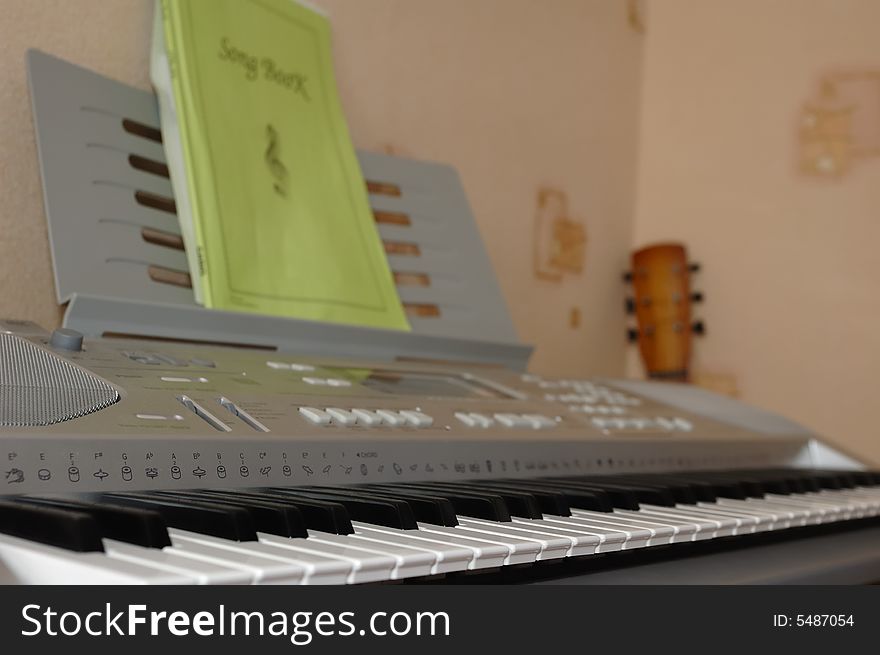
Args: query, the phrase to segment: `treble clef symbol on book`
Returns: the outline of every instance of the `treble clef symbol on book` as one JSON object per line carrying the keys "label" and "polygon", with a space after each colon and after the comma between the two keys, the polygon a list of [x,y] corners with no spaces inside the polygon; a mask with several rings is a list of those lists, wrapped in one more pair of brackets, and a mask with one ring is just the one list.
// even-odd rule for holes
{"label": "treble clef symbol on book", "polygon": [[279,135],[277,131],[271,124],[267,124],[266,131],[266,136],[269,143],[264,155],[265,160],[270,172],[275,179],[274,186],[275,191],[282,197],[286,197],[287,193],[288,172],[286,168],[279,158],[280,145],[279,144]]}

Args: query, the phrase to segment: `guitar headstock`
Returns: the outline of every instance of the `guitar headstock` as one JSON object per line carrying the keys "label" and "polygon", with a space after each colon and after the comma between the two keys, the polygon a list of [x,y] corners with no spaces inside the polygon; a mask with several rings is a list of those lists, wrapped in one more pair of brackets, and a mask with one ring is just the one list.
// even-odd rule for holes
{"label": "guitar headstock", "polygon": [[689,263],[686,249],[683,244],[670,243],[654,245],[640,249],[632,253],[631,270],[624,274],[624,279],[632,284],[634,294],[626,299],[626,312],[636,316],[637,328],[628,329],[628,339],[637,343],[649,378],[679,381],[688,381],[693,335],[705,335],[705,327],[702,321],[694,321],[692,317],[692,304],[703,301],[703,293],[692,291],[691,276],[700,270],[699,264]]}

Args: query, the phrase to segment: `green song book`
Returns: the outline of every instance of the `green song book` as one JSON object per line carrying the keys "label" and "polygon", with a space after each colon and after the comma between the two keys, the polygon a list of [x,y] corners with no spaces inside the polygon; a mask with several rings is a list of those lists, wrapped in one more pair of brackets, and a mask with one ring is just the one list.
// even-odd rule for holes
{"label": "green song book", "polygon": [[159,99],[163,138],[196,300],[207,307],[395,329],[409,329],[368,201],[368,194],[342,112],[333,71],[329,22],[326,16],[293,0],[162,0],[157,4],[150,72]]}

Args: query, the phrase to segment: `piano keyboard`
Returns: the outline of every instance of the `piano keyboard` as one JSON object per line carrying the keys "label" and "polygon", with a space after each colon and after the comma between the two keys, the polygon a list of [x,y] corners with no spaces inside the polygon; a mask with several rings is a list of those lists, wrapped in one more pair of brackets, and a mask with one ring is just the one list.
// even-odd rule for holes
{"label": "piano keyboard", "polygon": [[679,544],[722,539],[732,542],[746,535],[787,531],[800,527],[842,523],[875,517],[880,513],[880,472],[779,469],[771,470],[684,472],[587,477],[583,476],[448,483],[432,482],[279,488],[111,493],[86,498],[13,496],[0,500],[0,583],[15,584],[349,584],[425,580],[433,577],[502,570],[508,567],[602,556],[612,563],[616,553],[667,546],[671,554]]}

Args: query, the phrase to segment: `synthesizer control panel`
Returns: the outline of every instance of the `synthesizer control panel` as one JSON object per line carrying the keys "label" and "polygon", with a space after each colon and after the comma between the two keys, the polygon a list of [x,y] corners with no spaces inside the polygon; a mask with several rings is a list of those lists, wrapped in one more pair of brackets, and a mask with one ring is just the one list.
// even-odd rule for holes
{"label": "synthesizer control panel", "polygon": [[749,409],[733,401],[710,398],[710,407],[725,406],[726,412],[706,411],[703,393],[683,388],[671,403],[666,385],[662,394],[652,393],[657,384],[625,381],[553,379],[496,368],[447,363],[333,360],[260,349],[148,340],[86,339],[71,330],[45,331],[30,323],[0,320],[0,494],[196,487],[240,487],[426,479],[450,480],[502,475],[511,477],[696,468],[744,468],[786,463],[800,455],[813,435],[774,416],[764,431],[759,420],[736,420]]}

